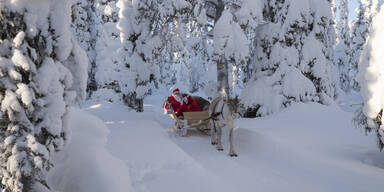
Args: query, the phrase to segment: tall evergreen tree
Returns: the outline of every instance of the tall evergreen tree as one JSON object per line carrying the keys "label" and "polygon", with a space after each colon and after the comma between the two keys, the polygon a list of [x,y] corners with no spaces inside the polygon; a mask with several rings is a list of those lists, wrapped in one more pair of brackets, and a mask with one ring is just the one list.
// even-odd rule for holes
{"label": "tall evergreen tree", "polygon": [[363,98],[363,106],[356,111],[354,119],[355,125],[364,129],[368,132],[374,131],[376,133],[380,150],[384,149],[384,130],[383,123],[384,95],[384,69],[383,65],[384,53],[382,47],[384,40],[384,13],[382,10],[374,20],[371,31],[369,35],[370,37],[366,45],[365,45],[359,65],[359,69],[358,78],[361,88],[360,92]]}
{"label": "tall evergreen tree", "polygon": [[169,25],[164,26],[160,31],[166,42],[162,49],[159,60],[160,71],[161,75],[160,82],[169,86],[178,85],[184,85],[184,89],[190,92],[195,92],[204,88],[207,83],[207,68],[209,64],[209,52],[210,48],[207,39],[207,32],[206,28],[207,20],[205,13],[205,1],[201,0],[196,1],[188,1],[191,5],[182,11],[177,12],[171,19],[172,19]]}
{"label": "tall evergreen tree", "polygon": [[257,45],[255,42],[255,37],[257,33],[257,28],[260,24],[264,24],[265,22],[263,18],[262,12],[264,1],[262,0],[242,0],[239,8],[234,12],[235,18],[241,27],[244,31],[247,37],[249,44],[249,58],[246,63],[242,63],[233,67],[232,74],[234,77],[232,81],[233,86],[232,86],[236,93],[237,94],[244,88],[246,81],[247,83],[250,79],[254,70],[256,61],[255,60],[255,50]]}
{"label": "tall evergreen tree", "polygon": [[70,28],[71,18],[71,1],[51,0],[38,1],[31,3],[27,1],[20,1],[16,4],[9,0],[0,0],[0,7],[0,148],[0,166],[1,190],[6,191],[48,191],[49,187],[46,181],[46,174],[53,165],[51,155],[62,147],[67,137],[66,118],[68,105],[74,102],[80,102],[84,99],[87,73],[86,71],[87,59],[85,54],[73,38]]}
{"label": "tall evergreen tree", "polygon": [[119,20],[118,15],[119,8],[117,6],[117,0],[97,0],[99,1],[95,4],[97,17],[100,20],[99,35],[98,41],[96,43],[96,48],[97,52],[95,69],[92,70],[95,71],[95,79],[97,86],[97,90],[92,95],[92,99],[114,101],[118,101],[122,100],[120,82],[124,82],[125,76],[127,74],[124,74],[126,67],[119,62],[118,55],[116,51],[121,47],[120,38],[119,39],[120,32],[116,27]]}
{"label": "tall evergreen tree", "polygon": [[76,0],[76,3],[72,7],[72,28],[74,32],[76,38],[83,50],[85,50],[87,53],[89,63],[88,66],[88,75],[87,92],[89,97],[93,91],[97,90],[97,83],[95,79],[96,61],[97,54],[96,45],[97,41],[98,41],[100,33],[100,19],[97,15],[96,7],[98,4],[93,0]]}
{"label": "tall evergreen tree", "polygon": [[220,18],[215,25],[214,32],[214,59],[217,63],[219,90],[222,93],[226,95],[231,93],[230,90],[229,73],[233,66],[239,65],[239,63],[246,63],[249,56],[249,45],[246,36],[238,23],[234,21],[234,17],[230,10],[226,9]]}
{"label": "tall evergreen tree", "polygon": [[372,0],[371,15],[371,20],[375,19],[373,18],[377,16],[381,9],[382,4],[383,6],[384,0]]}
{"label": "tall evergreen tree", "polygon": [[340,85],[341,89],[347,92],[350,90],[350,80],[349,73],[350,67],[349,62],[351,58],[351,41],[349,23],[348,17],[349,15],[348,0],[342,0],[340,1],[339,10],[340,19],[337,26],[338,32],[338,43],[336,47],[336,61],[338,65],[340,78]]}
{"label": "tall evergreen tree", "polygon": [[364,44],[365,44],[368,36],[372,17],[371,6],[372,8],[372,0],[360,0],[359,5],[358,14],[356,19],[353,24],[352,31],[351,57],[349,62],[350,64],[350,73],[349,73],[351,88],[359,92],[360,87],[356,78],[358,71],[358,63],[359,63]]}
{"label": "tall evergreen tree", "polygon": [[218,87],[220,92],[227,94],[236,93],[234,94],[239,94],[241,88],[243,88],[244,72],[245,66],[249,63],[250,49],[250,40],[248,30],[255,30],[256,28],[262,20],[261,1],[252,1],[246,0],[242,1],[236,0],[225,0],[221,1],[217,1],[216,8],[216,22],[213,31],[213,41],[214,47],[213,54],[213,58],[217,65]]}
{"label": "tall evergreen tree", "polygon": [[332,10],[333,6],[333,1],[323,0],[307,0],[303,1],[288,0],[284,1],[266,1],[263,12],[264,17],[269,23],[259,27],[256,39],[257,46],[255,56],[256,64],[253,76],[243,91],[241,96],[242,102],[248,110],[252,111],[252,116],[264,116],[278,111],[282,108],[289,106],[293,102],[301,102],[312,101],[326,104],[328,101],[336,96],[336,71],[333,59],[333,47],[335,43],[334,18]]}
{"label": "tall evergreen tree", "polygon": [[122,46],[119,55],[121,59],[120,61],[123,66],[126,66],[126,82],[121,82],[120,86],[124,95],[124,100],[127,104],[129,106],[137,111],[143,111],[143,102],[144,96],[150,92],[150,88],[149,84],[155,81],[159,76],[159,68],[154,63],[159,55],[159,51],[164,42],[164,37],[161,32],[164,26],[168,25],[171,18],[178,12],[186,9],[192,5],[184,0],[171,1],[155,0],[157,1],[147,0],[136,1],[124,0],[119,0],[118,5],[120,9],[119,16],[120,20],[118,24]]}
{"label": "tall evergreen tree", "polygon": [[186,58],[187,69],[189,90],[191,92],[195,92],[199,90],[203,90],[208,84],[210,78],[209,74],[210,70],[209,69],[213,67],[212,64],[213,64],[210,57],[212,48],[212,44],[208,43],[209,39],[207,36],[208,33],[206,24],[207,26],[208,19],[206,15],[205,5],[204,1],[201,0],[196,2],[191,2],[192,6],[190,10],[183,15],[188,18],[186,21],[184,33],[182,37],[184,37],[185,41],[184,40],[185,48],[183,51]]}

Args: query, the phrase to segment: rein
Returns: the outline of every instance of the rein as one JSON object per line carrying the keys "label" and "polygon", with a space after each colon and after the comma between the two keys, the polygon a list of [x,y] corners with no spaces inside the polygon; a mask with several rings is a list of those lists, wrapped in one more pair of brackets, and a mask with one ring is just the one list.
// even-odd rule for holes
{"label": "rein", "polygon": [[[205,119],[204,118],[204,122],[206,120],[212,119],[213,121],[217,120],[215,118],[221,114],[222,118],[225,119],[223,114],[224,106],[225,104],[223,100],[223,106],[222,104],[221,110],[222,111],[218,112],[213,111],[209,118]],[[219,102],[217,102],[214,108],[215,109],[218,103]]]}
{"label": "rein", "polygon": [[222,104],[221,112],[220,112],[223,119],[224,119],[223,112],[224,106],[225,104],[223,100],[223,106]]}

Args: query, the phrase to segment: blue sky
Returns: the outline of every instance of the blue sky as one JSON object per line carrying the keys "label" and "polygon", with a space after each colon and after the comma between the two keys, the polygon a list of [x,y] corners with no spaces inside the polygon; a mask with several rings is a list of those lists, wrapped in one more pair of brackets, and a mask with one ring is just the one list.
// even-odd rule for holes
{"label": "blue sky", "polygon": [[[356,8],[358,8],[358,1],[360,0],[349,0],[349,7],[350,17],[349,19],[351,20],[355,18],[357,14],[355,11]],[[340,0],[335,0],[337,5],[338,5],[339,1]]]}
{"label": "blue sky", "polygon": [[354,19],[356,17],[357,13],[355,11],[356,8],[358,8],[358,0],[350,0],[349,2],[350,6],[349,4],[350,17],[352,17],[349,19]]}

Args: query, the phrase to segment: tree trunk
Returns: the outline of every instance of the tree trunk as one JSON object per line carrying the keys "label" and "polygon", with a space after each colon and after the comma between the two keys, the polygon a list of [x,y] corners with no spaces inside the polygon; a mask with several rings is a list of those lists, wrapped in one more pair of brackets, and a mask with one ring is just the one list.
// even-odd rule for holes
{"label": "tree trunk", "polygon": [[225,96],[229,95],[229,88],[228,71],[228,63],[226,59],[222,57],[219,57],[221,58],[217,61],[217,72],[218,90],[219,94],[225,95]]}
{"label": "tree trunk", "polygon": [[216,12],[215,23],[218,21],[221,16],[225,6],[224,7],[224,2],[221,0],[217,0],[217,4],[215,5],[216,7]]}
{"label": "tree trunk", "polygon": [[123,99],[127,106],[133,109],[137,112],[142,112],[144,111],[143,106],[143,98],[136,98],[136,92],[132,92],[134,93],[125,94],[123,95]]}
{"label": "tree trunk", "polygon": [[[217,65],[217,72],[218,90],[219,94],[229,95],[229,90],[228,71],[228,63],[224,56],[220,56],[218,60],[216,61]],[[217,0],[215,4],[216,16],[214,20],[215,20],[215,25],[221,16],[225,6],[223,1],[221,0]]]}

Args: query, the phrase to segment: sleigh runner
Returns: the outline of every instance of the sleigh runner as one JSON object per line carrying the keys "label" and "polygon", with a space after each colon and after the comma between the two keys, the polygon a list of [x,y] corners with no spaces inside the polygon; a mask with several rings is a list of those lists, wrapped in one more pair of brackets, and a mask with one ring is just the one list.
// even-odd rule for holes
{"label": "sleigh runner", "polygon": [[211,128],[210,126],[210,122],[209,118],[210,116],[208,111],[210,103],[208,101],[201,97],[196,96],[192,96],[192,97],[199,105],[202,110],[203,111],[195,112],[183,112],[183,116],[179,117],[177,117],[170,103],[171,102],[169,98],[166,102],[168,102],[167,113],[174,121],[175,123],[174,129],[179,135],[184,136],[186,135],[189,129],[196,129],[206,134],[208,134]]}

